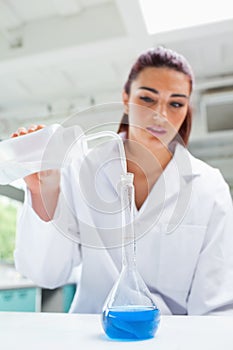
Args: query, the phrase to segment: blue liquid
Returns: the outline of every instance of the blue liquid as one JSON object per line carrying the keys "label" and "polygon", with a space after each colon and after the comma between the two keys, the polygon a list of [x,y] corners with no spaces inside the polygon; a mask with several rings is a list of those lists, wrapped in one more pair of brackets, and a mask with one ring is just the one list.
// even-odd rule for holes
{"label": "blue liquid", "polygon": [[108,309],[103,312],[102,318],[102,322],[105,332],[109,337],[113,339],[124,340],[140,340],[152,338],[155,334],[159,325],[160,319],[160,311],[156,308],[141,308],[133,307],[129,308],[125,307],[126,308],[114,308]]}

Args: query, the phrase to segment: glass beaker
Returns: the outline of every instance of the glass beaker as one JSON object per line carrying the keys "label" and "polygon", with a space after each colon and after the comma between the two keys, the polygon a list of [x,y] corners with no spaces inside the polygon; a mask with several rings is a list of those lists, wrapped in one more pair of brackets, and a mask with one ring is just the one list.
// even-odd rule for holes
{"label": "glass beaker", "polygon": [[103,310],[102,317],[102,324],[105,332],[111,339],[126,340],[141,340],[154,337],[160,321],[160,312],[155,304],[149,291],[138,271],[136,265],[136,242],[134,230],[134,188],[133,181],[134,175],[131,173],[126,173],[121,176],[121,192],[122,214],[122,235],[123,239],[122,250],[122,269],[119,277],[106,300]]}

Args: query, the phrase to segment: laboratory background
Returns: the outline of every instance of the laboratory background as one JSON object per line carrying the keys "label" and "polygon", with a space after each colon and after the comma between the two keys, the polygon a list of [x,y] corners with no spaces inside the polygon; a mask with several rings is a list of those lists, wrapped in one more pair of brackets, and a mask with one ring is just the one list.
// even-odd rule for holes
{"label": "laboratory background", "polygon": [[[121,93],[129,70],[135,59],[143,50],[161,45],[176,50],[187,58],[194,70],[195,80],[193,98],[194,118],[190,141],[188,147],[195,156],[220,169],[233,194],[233,13],[229,2],[222,0],[220,4],[197,1],[189,2],[179,1],[115,0],[0,0],[0,140],[6,140],[20,126],[29,126],[36,123],[48,125],[62,123],[73,113],[80,112],[80,124],[85,130],[94,125],[113,122],[112,129],[114,130],[116,120],[120,121],[121,115],[116,106],[116,114],[113,107],[121,103]],[[58,312],[67,313],[74,295],[79,271],[72,271],[69,284],[53,290],[41,288],[17,272],[14,267],[13,255],[16,229],[16,222],[24,197],[24,181],[17,181],[9,185],[0,185],[0,311],[45,312]],[[95,106],[106,106],[95,113],[95,121],[91,112],[82,119],[82,111]]]}

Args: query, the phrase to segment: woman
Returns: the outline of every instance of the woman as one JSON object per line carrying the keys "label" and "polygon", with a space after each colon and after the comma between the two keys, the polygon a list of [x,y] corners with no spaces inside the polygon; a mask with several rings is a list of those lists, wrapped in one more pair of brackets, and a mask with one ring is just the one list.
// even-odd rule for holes
{"label": "woman", "polygon": [[[190,155],[186,148],[191,128],[191,114],[190,100],[193,84],[193,76],[190,66],[182,56],[171,50],[159,47],[143,53],[137,60],[131,70],[123,92],[123,100],[125,111],[119,130],[123,139],[127,163],[127,171],[134,173],[135,197],[135,228],[137,236],[137,266],[162,313],[199,315],[229,313],[233,313],[233,215],[232,202],[228,187],[220,172]],[[121,269],[120,227],[121,221],[118,181],[122,170],[116,145],[113,141],[103,149],[97,147],[83,162],[76,158],[69,167],[60,173],[56,171],[43,172],[29,176],[25,179],[28,189],[23,211],[19,222],[15,256],[16,268],[39,285],[49,288],[53,288],[65,284],[73,268],[81,264],[81,275],[76,294],[70,312],[99,313],[108,294]],[[42,126],[34,126],[28,130],[20,128],[13,137],[37,130]],[[75,237],[74,241],[66,237]]]}

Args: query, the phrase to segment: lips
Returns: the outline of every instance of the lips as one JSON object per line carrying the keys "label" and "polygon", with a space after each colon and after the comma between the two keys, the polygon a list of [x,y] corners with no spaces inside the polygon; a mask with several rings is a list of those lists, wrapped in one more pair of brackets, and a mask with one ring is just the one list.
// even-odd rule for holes
{"label": "lips", "polygon": [[151,133],[155,135],[163,135],[167,133],[167,130],[164,128],[160,126],[153,126],[155,125],[146,127],[146,131],[147,130]]}

